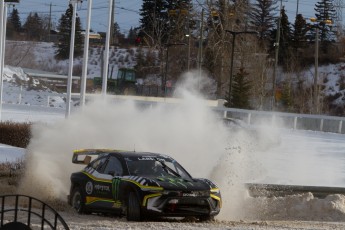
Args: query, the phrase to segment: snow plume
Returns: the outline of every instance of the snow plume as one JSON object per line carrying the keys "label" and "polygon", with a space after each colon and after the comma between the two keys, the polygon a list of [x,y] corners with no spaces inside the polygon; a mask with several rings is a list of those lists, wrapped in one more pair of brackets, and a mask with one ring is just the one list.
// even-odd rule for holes
{"label": "snow plume", "polygon": [[73,150],[88,148],[108,148],[165,153],[173,157],[179,162],[196,178],[209,178],[218,184],[222,192],[223,199],[223,208],[218,218],[227,220],[236,219],[240,207],[245,195],[243,183],[249,168],[250,160],[249,153],[254,146],[253,141],[256,138],[248,139],[248,132],[230,128],[224,124],[220,116],[209,108],[197,90],[207,82],[206,78],[202,78],[197,74],[189,73],[184,76],[184,81],[176,91],[181,103],[167,104],[158,104],[149,108],[138,108],[133,101],[115,101],[100,99],[95,100],[87,105],[83,110],[72,114],[68,119],[47,125],[35,125],[33,129],[33,137],[28,148],[26,172],[25,177],[22,182],[21,193],[26,193],[44,199],[52,198],[66,200],[66,196],[69,192],[71,173],[81,169],[81,166],[73,165],[71,161]]}

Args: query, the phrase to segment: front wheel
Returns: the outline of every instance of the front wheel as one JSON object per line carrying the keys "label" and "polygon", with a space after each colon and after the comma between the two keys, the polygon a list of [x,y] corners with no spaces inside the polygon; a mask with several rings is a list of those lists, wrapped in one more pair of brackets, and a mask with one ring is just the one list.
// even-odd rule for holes
{"label": "front wheel", "polygon": [[129,195],[128,199],[127,210],[127,220],[130,221],[140,221],[141,219],[141,215],[140,204],[138,199],[135,193],[133,192],[132,191]]}
{"label": "front wheel", "polygon": [[85,212],[85,198],[82,193],[80,188],[79,187],[75,187],[77,188],[74,188],[72,194],[72,198],[71,203],[73,208],[80,214],[86,213]]}
{"label": "front wheel", "polygon": [[199,217],[199,220],[202,222],[214,221],[215,220],[214,216],[210,216],[206,215],[208,216],[203,216]]}

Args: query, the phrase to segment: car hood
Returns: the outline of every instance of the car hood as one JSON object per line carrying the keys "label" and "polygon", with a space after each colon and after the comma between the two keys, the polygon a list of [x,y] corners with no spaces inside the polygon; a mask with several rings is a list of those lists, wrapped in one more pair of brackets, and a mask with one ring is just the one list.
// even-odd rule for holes
{"label": "car hood", "polygon": [[179,190],[183,191],[202,190],[209,190],[217,187],[212,182],[206,179],[193,179],[195,178],[186,179],[175,177],[150,176],[141,177],[139,176],[131,176],[127,178],[143,186],[148,186],[161,187],[166,190]]}

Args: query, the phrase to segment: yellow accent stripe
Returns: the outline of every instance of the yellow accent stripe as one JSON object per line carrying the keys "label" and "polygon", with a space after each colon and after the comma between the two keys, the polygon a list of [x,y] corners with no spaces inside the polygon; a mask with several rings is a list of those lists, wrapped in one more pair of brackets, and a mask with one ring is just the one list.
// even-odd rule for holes
{"label": "yellow accent stripe", "polygon": [[94,197],[86,196],[86,204],[91,204],[95,202],[101,201],[105,202],[109,202],[114,203],[114,201],[112,200],[104,199],[96,197]]}
{"label": "yellow accent stripe", "polygon": [[152,194],[144,196],[144,197],[143,201],[142,206],[146,206],[147,204],[147,200],[150,198],[157,197],[163,195],[160,193],[155,193],[157,194]]}
{"label": "yellow accent stripe", "polygon": [[212,194],[210,195],[211,197],[212,198],[216,200],[221,201],[221,198],[215,195]]}
{"label": "yellow accent stripe", "polygon": [[87,176],[91,178],[92,180],[100,182],[110,183],[113,181],[110,180],[99,178],[94,177],[93,175],[83,171],[82,173],[83,173]]}

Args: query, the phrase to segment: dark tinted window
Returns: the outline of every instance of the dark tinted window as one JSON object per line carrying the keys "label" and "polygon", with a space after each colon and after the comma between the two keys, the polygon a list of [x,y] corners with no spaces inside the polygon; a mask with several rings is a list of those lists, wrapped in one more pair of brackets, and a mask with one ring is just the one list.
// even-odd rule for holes
{"label": "dark tinted window", "polygon": [[102,165],[103,167],[106,159],[106,157],[101,157],[103,158],[97,159],[93,162],[91,163],[91,167],[96,170],[96,171],[101,172],[102,168]]}
{"label": "dark tinted window", "polygon": [[143,176],[167,176],[180,177],[184,179],[190,179],[191,177],[188,172],[183,169],[181,165],[180,165],[174,160],[170,158],[151,156],[142,156],[138,157],[127,157],[125,158],[128,168],[130,175]]}
{"label": "dark tinted window", "polygon": [[105,174],[109,174],[115,176],[119,176],[123,175],[123,169],[120,161],[115,157],[110,157],[106,166],[103,173]]}

